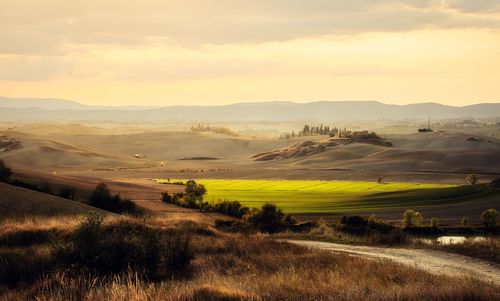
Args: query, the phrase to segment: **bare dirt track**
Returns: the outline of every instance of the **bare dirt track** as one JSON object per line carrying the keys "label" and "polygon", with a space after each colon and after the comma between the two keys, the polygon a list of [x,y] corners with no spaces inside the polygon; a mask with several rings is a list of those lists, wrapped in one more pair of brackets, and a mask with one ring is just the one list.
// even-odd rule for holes
{"label": "bare dirt track", "polygon": [[431,250],[374,247],[368,246],[360,246],[348,245],[324,242],[297,240],[287,240],[288,242],[306,247],[336,252],[343,252],[367,258],[380,259],[386,259],[425,270],[435,274],[440,274],[450,276],[469,277],[473,277],[491,284],[500,285],[500,267],[493,263],[460,255]]}

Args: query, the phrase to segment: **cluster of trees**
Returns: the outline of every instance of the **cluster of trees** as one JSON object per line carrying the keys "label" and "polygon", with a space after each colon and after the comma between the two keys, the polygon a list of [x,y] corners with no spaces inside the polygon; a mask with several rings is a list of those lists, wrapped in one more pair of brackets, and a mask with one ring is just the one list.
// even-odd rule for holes
{"label": "cluster of trees", "polygon": [[[435,218],[430,219],[427,225],[423,224],[423,215],[419,212],[412,210],[406,210],[403,214],[403,218],[400,225],[404,228],[411,227],[419,227],[426,226],[436,228],[439,227],[439,219]],[[500,225],[500,213],[495,209],[487,209],[482,213],[481,218],[481,222],[483,223],[484,227],[490,230],[496,230]],[[460,221],[460,226],[466,227],[470,226],[469,218],[465,217]]]}
{"label": "cluster of trees", "polygon": [[330,126],[325,126],[322,124],[319,126],[311,126],[306,124],[303,128],[296,133],[295,131],[289,132],[284,133],[280,135],[279,139],[288,139],[296,137],[304,136],[323,135],[334,137],[340,137],[344,136],[348,133],[347,129],[339,129],[335,127],[330,128]]}
{"label": "cluster of trees", "polygon": [[171,194],[167,192],[162,192],[162,201],[184,207],[189,208],[198,209],[204,212],[214,212],[242,219],[243,222],[250,226],[263,232],[273,233],[281,230],[298,223],[290,214],[285,214],[283,211],[272,204],[266,203],[260,209],[254,208],[251,209],[245,206],[242,206],[240,202],[225,200],[212,203],[202,200],[207,191],[204,185],[196,183],[193,179],[186,182],[185,192]]}
{"label": "cluster of trees", "polygon": [[116,213],[125,213],[133,215],[139,215],[143,213],[141,208],[138,207],[134,202],[129,199],[122,198],[119,194],[112,195],[110,190],[105,183],[99,183],[94,190],[91,195],[89,199],[89,204],[92,206]]}
{"label": "cluster of trees", "polygon": [[239,135],[226,127],[207,126],[201,125],[203,124],[199,124],[196,126],[191,126],[191,131],[196,132],[211,132],[232,136],[237,136]]}
{"label": "cluster of trees", "polygon": [[194,180],[190,180],[185,183],[185,188],[184,192],[175,193],[171,194],[168,192],[162,192],[161,197],[163,202],[174,204],[183,207],[188,208],[199,209],[203,209],[204,205],[203,198],[207,191],[204,185],[196,183]]}

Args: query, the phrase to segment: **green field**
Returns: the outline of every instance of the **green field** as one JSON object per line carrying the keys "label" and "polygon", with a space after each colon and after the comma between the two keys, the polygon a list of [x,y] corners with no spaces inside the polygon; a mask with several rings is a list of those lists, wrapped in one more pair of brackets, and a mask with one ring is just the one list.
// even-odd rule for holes
{"label": "green field", "polygon": [[[374,210],[386,208],[395,208],[424,206],[454,203],[482,197],[490,193],[486,186],[482,185],[466,186],[462,185],[397,183],[380,184],[375,182],[336,181],[302,180],[232,180],[196,179],[197,182],[205,185],[208,192],[204,199],[208,201],[227,200],[237,200],[249,207],[258,207],[267,202],[275,204],[287,212],[294,213],[320,213],[346,211],[357,211]],[[165,179],[158,181],[166,183]]]}

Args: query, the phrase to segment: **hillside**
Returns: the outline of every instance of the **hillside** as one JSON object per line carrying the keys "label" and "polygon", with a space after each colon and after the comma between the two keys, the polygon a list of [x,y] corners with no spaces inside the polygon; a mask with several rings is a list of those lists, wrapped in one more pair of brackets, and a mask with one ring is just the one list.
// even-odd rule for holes
{"label": "hillside", "polygon": [[2,183],[0,183],[0,219],[8,217],[17,217],[25,215],[34,216],[49,216],[72,215],[84,214],[92,210],[97,211],[101,210],[82,203],[55,196]]}
{"label": "hillside", "polygon": [[427,119],[431,114],[433,119],[444,118],[467,118],[471,117],[486,118],[494,118],[500,116],[500,103],[486,103],[460,107],[443,105],[436,103],[422,103],[406,105],[394,105],[373,101],[325,101],[305,103],[281,102],[242,103],[218,106],[182,106],[146,107],[110,107],[84,106],[77,103],[58,100],[17,100],[0,98],[0,115],[9,117],[5,120],[37,120],[52,121],[56,120],[67,121],[85,120],[90,121],[121,121],[134,122],[145,121],[152,122],[166,120],[201,121],[262,121],[319,120],[330,121],[337,120],[369,120],[388,119],[392,120],[407,119]]}

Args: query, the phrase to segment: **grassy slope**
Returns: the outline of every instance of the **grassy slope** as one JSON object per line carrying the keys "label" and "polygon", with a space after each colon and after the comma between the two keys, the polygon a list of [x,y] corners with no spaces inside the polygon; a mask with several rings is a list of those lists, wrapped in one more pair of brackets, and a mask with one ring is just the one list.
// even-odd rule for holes
{"label": "grassy slope", "polygon": [[35,191],[0,183],[0,219],[8,217],[17,217],[25,215],[42,216],[69,215],[85,214],[87,212],[93,210],[99,211],[100,210],[82,203]]}
{"label": "grassy slope", "polygon": [[[0,265],[0,275],[9,280],[14,275],[27,281],[15,286],[8,286],[0,281],[0,300],[194,300],[401,300],[497,300],[500,295],[500,288],[469,278],[437,276],[415,268],[388,261],[369,260],[348,255],[310,249],[276,241],[265,235],[246,235],[239,233],[225,233],[204,222],[197,222],[161,217],[142,219],[118,218],[112,217],[104,221],[111,233],[124,230],[148,228],[152,231],[168,233],[192,233],[190,247],[195,257],[188,272],[183,274],[175,273],[183,276],[163,278],[156,282],[147,281],[131,270],[123,275],[116,275],[105,278],[91,275],[86,272],[71,271],[66,273],[51,262],[50,234],[57,231],[61,240],[66,239],[75,230],[78,220],[51,218],[44,219],[16,221],[0,224],[0,229],[6,229],[3,243],[0,239],[0,261],[12,264]],[[24,240],[26,233],[44,236],[36,242]],[[47,275],[39,280],[32,275]],[[112,240],[121,241],[119,235]]]}
{"label": "grassy slope", "polygon": [[208,193],[205,199],[209,201],[220,199],[237,200],[250,207],[257,207],[266,202],[274,203],[287,212],[296,213],[351,211],[374,210],[384,208],[394,208],[449,204],[469,200],[486,196],[492,193],[484,185],[464,186],[437,184],[394,183],[382,184],[371,182],[296,180],[273,181],[269,180],[217,180],[201,179],[197,181],[207,186]]}

